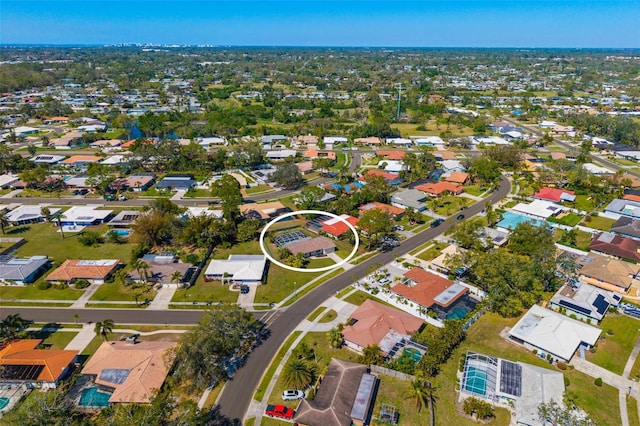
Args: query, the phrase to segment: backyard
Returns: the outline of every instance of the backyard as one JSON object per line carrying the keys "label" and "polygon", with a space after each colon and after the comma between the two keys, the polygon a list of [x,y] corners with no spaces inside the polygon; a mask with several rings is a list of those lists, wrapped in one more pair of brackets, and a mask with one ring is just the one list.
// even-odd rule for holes
{"label": "backyard", "polygon": [[587,352],[587,360],[592,362],[617,374],[622,374],[624,368],[639,335],[640,320],[621,314],[615,314],[609,313],[601,323],[600,326],[603,331],[597,344],[595,353]]}

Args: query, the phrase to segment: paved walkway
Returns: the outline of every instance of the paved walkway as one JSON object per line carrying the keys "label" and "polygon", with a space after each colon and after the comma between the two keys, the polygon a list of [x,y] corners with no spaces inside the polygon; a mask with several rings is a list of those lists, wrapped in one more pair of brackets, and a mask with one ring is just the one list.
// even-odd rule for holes
{"label": "paved walkway", "polygon": [[152,300],[147,309],[154,310],[169,310],[169,304],[175,293],[178,287],[174,286],[163,286],[158,290],[154,299]]}
{"label": "paved walkway", "polygon": [[71,306],[71,308],[85,308],[85,305],[93,295],[103,284],[92,284],[86,288],[84,292]]}
{"label": "paved walkway", "polygon": [[185,190],[177,190],[175,194],[170,198],[170,200],[175,201],[180,200],[183,198],[187,191]]}
{"label": "paved walkway", "polygon": [[1,198],[5,199],[10,198],[12,198],[19,194],[23,191],[22,189],[18,189],[10,192],[1,196],[0,197]]}
{"label": "paved walkway", "polygon": [[[78,333],[68,344],[65,348],[67,350],[75,350],[81,352],[86,348],[96,335],[95,331],[95,324],[91,323],[88,323],[83,325],[82,329]],[[76,331],[74,330],[68,330],[71,331]]]}

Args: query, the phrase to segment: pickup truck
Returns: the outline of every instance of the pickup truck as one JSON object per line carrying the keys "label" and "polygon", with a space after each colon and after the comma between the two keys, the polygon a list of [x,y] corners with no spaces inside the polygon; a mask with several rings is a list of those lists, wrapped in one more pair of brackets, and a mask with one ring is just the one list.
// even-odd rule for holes
{"label": "pickup truck", "polygon": [[274,417],[291,420],[296,412],[292,409],[282,405],[268,405],[265,411],[265,415],[272,417]]}

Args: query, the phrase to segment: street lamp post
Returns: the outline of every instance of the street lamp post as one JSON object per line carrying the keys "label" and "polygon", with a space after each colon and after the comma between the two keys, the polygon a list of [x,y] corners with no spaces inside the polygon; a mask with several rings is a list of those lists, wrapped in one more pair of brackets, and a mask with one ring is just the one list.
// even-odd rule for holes
{"label": "street lamp post", "polygon": [[297,284],[295,280],[294,282],[294,298],[296,298],[297,294]]}

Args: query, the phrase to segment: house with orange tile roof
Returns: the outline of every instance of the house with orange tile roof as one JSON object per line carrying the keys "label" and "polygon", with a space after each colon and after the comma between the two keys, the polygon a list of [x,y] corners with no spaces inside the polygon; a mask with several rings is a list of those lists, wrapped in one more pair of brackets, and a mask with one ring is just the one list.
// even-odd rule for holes
{"label": "house with orange tile roof", "polygon": [[339,238],[352,232],[350,227],[345,223],[345,221],[349,223],[355,227],[358,222],[358,218],[346,214],[340,215],[340,219],[334,218],[324,221],[318,231],[324,232],[334,238]]}
{"label": "house with orange tile roof", "polygon": [[383,355],[387,356],[394,346],[403,340],[409,340],[413,334],[419,331],[424,324],[423,320],[415,316],[372,300],[367,300],[351,314],[349,325],[344,328],[342,332],[346,346],[360,353],[368,346],[375,345],[379,346]]}
{"label": "house with orange tile roof", "polygon": [[367,211],[373,209],[378,209],[386,213],[393,218],[401,217],[404,213],[404,209],[391,205],[378,202],[372,202],[362,205],[358,208],[360,216]]}
{"label": "house with orange tile roof", "polygon": [[438,150],[433,152],[434,157],[439,161],[448,160],[456,160],[456,154],[453,152],[445,150]]}
{"label": "house with orange tile roof", "polygon": [[391,288],[391,292],[397,295],[421,306],[422,308],[427,309],[438,307],[442,309],[448,308],[454,304],[460,298],[468,293],[468,288],[464,286],[432,273],[420,268],[414,268],[404,273],[405,280],[401,283],[397,284]]}
{"label": "house with orange tile roof", "polygon": [[79,352],[70,350],[36,349],[42,341],[41,339],[23,339],[5,342],[0,348],[0,382],[4,384],[28,384],[47,389],[56,388],[59,383],[70,372],[70,367],[75,360]]}
{"label": "house with orange tile roof", "polygon": [[469,179],[469,174],[464,172],[450,172],[447,177],[446,175],[444,178],[445,181],[462,185],[466,184]]}
{"label": "house with orange tile roof", "polygon": [[47,125],[65,123],[69,121],[69,117],[60,116],[56,116],[58,117],[54,117],[48,118],[43,120],[43,124]]}
{"label": "house with orange tile roof", "polygon": [[80,169],[86,169],[89,163],[96,163],[102,160],[102,157],[91,155],[73,155],[58,163],[62,165],[71,166]]}
{"label": "house with orange tile roof", "polygon": [[324,158],[328,158],[332,160],[336,160],[336,153],[332,151],[321,151],[313,149],[309,149],[304,152],[303,157],[306,159]]}
{"label": "house with orange tile roof", "polygon": [[90,359],[82,370],[81,374],[87,376],[97,384],[101,390],[111,394],[109,403],[150,403],[153,398],[164,382],[174,361],[173,349],[178,345],[174,342],[162,342],[158,341],[138,342],[132,342],[122,341],[104,342]]}
{"label": "house with orange tile roof", "polygon": [[296,165],[300,172],[304,175],[312,173],[314,169],[312,161],[304,161],[306,162],[296,163]]}
{"label": "house with orange tile roof", "polygon": [[358,180],[365,181],[367,177],[372,176],[378,176],[383,177],[388,184],[394,186],[400,185],[404,180],[398,174],[386,172],[382,170],[374,169],[370,169]]}
{"label": "house with orange tile roof", "polygon": [[401,160],[405,157],[406,151],[388,150],[379,150],[375,152],[375,156],[376,155],[385,159],[392,160]]}
{"label": "house with orange tile roof", "polygon": [[460,194],[464,191],[464,187],[450,182],[437,182],[435,183],[429,183],[416,186],[415,189],[422,191],[432,196],[439,196],[446,192],[456,195]]}
{"label": "house with orange tile roof", "polygon": [[354,139],[354,143],[356,144],[363,145],[373,145],[377,146],[382,144],[382,141],[377,137],[367,137],[365,138],[358,138]]}
{"label": "house with orange tile roof", "polygon": [[117,259],[95,260],[86,260],[68,259],[61,265],[47,276],[46,281],[72,283],[79,279],[85,279],[92,283],[101,284],[105,282],[115,271],[121,262]]}

